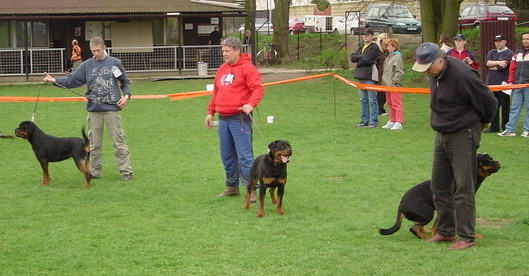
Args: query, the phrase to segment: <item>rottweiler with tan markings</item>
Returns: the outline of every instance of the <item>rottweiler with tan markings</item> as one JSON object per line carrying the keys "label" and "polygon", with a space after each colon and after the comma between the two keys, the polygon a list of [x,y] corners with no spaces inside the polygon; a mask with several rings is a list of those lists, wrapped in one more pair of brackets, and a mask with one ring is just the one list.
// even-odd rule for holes
{"label": "rottweiler with tan markings", "polygon": [[[284,193],[284,189],[287,179],[287,164],[290,160],[290,156],[292,155],[292,149],[290,143],[285,140],[276,140],[268,145],[269,153],[258,156],[253,163],[250,172],[250,182],[247,188],[247,193],[244,206],[245,209],[249,209],[250,205],[250,197],[257,187],[257,183],[259,182],[259,205],[257,213],[257,217],[260,218],[264,216],[264,204],[266,189],[270,187],[270,194],[272,202],[277,208],[277,212],[280,216],[284,214],[282,203]],[[277,200],[275,196],[275,191],[277,187]]]}
{"label": "rottweiler with tan markings", "polygon": [[[400,228],[403,217],[414,222],[414,225],[408,230],[418,238],[424,239],[428,239],[424,226],[428,224],[434,218],[435,206],[433,200],[433,195],[430,186],[431,180],[428,180],[416,185],[411,188],[404,194],[398,207],[396,222],[393,226],[387,229],[379,229],[379,233],[382,235],[390,235],[398,231]],[[475,186],[475,194],[485,179],[500,169],[500,163],[487,154],[481,154],[477,153],[477,176]],[[437,222],[436,218],[432,228],[432,236],[435,235]]]}
{"label": "rottweiler with tan markings", "polygon": [[37,159],[39,162],[43,171],[43,180],[40,185],[48,186],[51,180],[48,169],[49,162],[57,162],[65,160],[72,157],[77,167],[83,175],[84,179],[83,188],[89,188],[92,177],[89,167],[89,152],[90,154],[89,140],[83,128],[82,132],[83,138],[73,137],[60,138],[46,134],[32,122],[28,121],[20,122],[19,127],[15,129],[16,136],[28,140],[32,147]]}

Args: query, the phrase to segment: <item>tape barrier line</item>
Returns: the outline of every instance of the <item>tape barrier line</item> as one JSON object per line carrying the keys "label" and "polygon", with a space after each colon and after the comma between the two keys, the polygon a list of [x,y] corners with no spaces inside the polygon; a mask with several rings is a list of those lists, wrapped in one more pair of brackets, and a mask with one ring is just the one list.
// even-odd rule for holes
{"label": "tape barrier line", "polygon": [[[325,73],[319,74],[268,83],[263,84],[263,87],[290,83],[331,76],[346,84],[362,90],[371,90],[383,92],[413,93],[418,94],[429,94],[429,88],[393,87],[355,82],[347,79],[334,73]],[[157,99],[168,98],[172,101],[204,96],[212,94],[212,91],[197,91],[193,92],[188,92],[171,94],[151,95],[135,95],[130,99]],[[83,97],[39,97],[38,102],[82,102],[88,100]],[[38,97],[10,96],[0,96],[0,102],[36,102]],[[529,84],[519,84],[517,85],[492,85],[488,86],[490,90],[495,92],[505,90],[524,88],[529,87]]]}
{"label": "tape barrier line", "polygon": [[[370,90],[382,92],[391,92],[406,93],[427,94],[431,93],[429,88],[421,88],[399,87],[393,87],[378,85],[370,84],[366,84],[358,82],[354,82],[344,78],[336,74],[333,74],[333,77],[345,83],[358,89],[366,90]],[[518,84],[516,85],[491,85],[487,87],[492,91],[496,92],[504,90],[508,90],[529,87],[529,84]]]}
{"label": "tape barrier line", "polygon": [[[83,102],[88,100],[84,97],[39,97],[38,100],[40,102]],[[0,102],[37,102],[37,97],[14,96],[0,96]],[[135,95],[132,99],[152,99],[167,98],[169,95]]]}
{"label": "tape barrier line", "polygon": [[[307,80],[324,77],[333,75],[335,73],[322,73],[324,74],[319,74],[302,77],[291,79],[280,81],[273,82],[262,84],[263,88],[264,87],[283,84],[290,83]],[[179,93],[175,94],[169,94],[170,100],[173,101],[185,99],[190,98],[203,96],[212,94],[212,91],[198,91],[196,92]]]}

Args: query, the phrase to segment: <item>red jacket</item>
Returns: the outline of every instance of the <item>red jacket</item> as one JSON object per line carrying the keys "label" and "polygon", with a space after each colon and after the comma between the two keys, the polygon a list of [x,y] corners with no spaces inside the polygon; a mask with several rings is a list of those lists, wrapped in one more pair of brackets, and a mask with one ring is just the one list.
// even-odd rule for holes
{"label": "red jacket", "polygon": [[448,57],[449,56],[451,56],[463,61],[463,60],[468,57],[474,62],[470,65],[469,64],[470,67],[476,70],[478,69],[479,65],[475,57],[471,51],[465,48],[461,53],[458,52],[455,47],[451,49],[447,52]]}
{"label": "red jacket", "polygon": [[256,107],[262,99],[264,92],[261,81],[261,74],[252,63],[247,53],[243,53],[237,62],[232,64],[226,63],[222,64],[218,70],[215,77],[213,95],[207,108],[209,116],[218,113],[224,116],[228,116],[240,113],[240,108],[246,104]]}

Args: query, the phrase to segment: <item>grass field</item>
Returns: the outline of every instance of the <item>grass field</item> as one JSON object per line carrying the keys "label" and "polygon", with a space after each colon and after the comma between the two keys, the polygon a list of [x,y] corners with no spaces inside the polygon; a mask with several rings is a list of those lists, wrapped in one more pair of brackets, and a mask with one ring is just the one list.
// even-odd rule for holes
{"label": "grass field", "polygon": [[[484,134],[480,151],[488,153],[501,162],[503,168],[485,181],[477,196],[477,231],[487,237],[477,241],[477,247],[459,252],[449,252],[446,245],[432,245],[416,239],[407,229],[412,223],[405,221],[401,230],[390,236],[379,236],[378,228],[392,226],[401,196],[411,186],[430,178],[433,132],[429,125],[429,95],[404,95],[405,122],[403,131],[354,128],[360,115],[358,97],[352,88],[327,77],[321,79],[269,87],[255,117],[260,132],[254,132],[254,155],[266,153],[266,144],[277,139],[289,139],[293,149],[284,201],[285,215],[278,217],[268,197],[265,206],[265,217],[257,220],[255,204],[248,210],[243,209],[243,197],[219,199],[215,196],[223,190],[224,175],[220,161],[216,131],[203,127],[208,96],[172,102],[166,99],[132,100],[122,114],[130,150],[135,180],[128,182],[120,182],[109,139],[105,137],[103,178],[92,181],[91,189],[82,189],[82,177],[70,160],[50,165],[52,181],[49,187],[38,186],[43,175],[28,142],[19,138],[0,140],[0,274],[5,275],[405,275],[528,275],[527,255],[529,226],[527,163],[529,139]],[[86,117],[83,103],[39,103],[35,121],[45,132],[57,136],[79,136]],[[162,94],[203,90],[209,80],[150,82],[145,80],[133,80],[133,92],[137,94]],[[35,103],[0,103],[0,131],[10,134],[21,121],[30,119]],[[37,96],[39,85],[0,86],[1,96]],[[65,91],[45,85],[41,96],[72,96]],[[273,124],[265,123],[268,115],[276,116]],[[386,122],[386,117],[380,117],[380,126]],[[424,85],[415,81],[414,86]]]}

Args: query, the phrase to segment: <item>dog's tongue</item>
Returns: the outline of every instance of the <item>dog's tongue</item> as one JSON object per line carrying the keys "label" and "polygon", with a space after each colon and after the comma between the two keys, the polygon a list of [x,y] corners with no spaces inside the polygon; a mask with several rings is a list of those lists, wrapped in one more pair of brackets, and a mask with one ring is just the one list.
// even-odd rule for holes
{"label": "dog's tongue", "polygon": [[281,160],[283,163],[287,163],[289,161],[289,157],[287,156],[285,156],[281,155],[280,158],[281,156]]}

